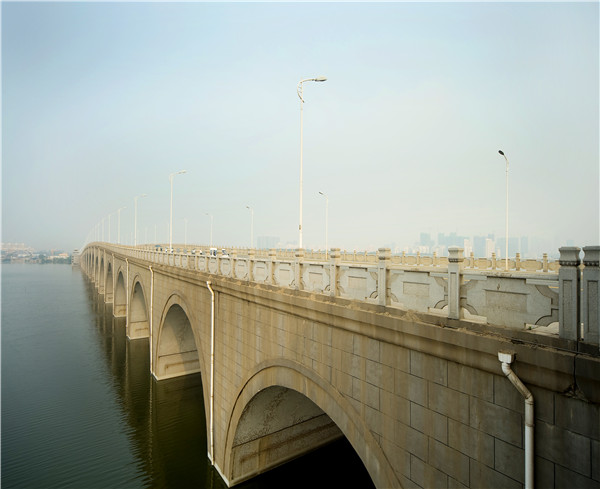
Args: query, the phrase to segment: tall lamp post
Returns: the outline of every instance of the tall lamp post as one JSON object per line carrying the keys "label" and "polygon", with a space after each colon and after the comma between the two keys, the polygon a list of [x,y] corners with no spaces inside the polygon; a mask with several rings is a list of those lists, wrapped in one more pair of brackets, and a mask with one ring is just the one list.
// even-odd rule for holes
{"label": "tall lamp post", "polygon": [[299,249],[302,249],[302,233],[303,205],[302,201],[303,193],[303,106],[304,102],[303,95],[303,83],[311,81],[316,82],[325,82],[328,78],[320,76],[322,77],[309,78],[301,80],[298,84],[297,89],[297,93],[301,102],[301,108],[300,151],[300,180],[299,225]]}
{"label": "tall lamp post", "polygon": [[120,214],[121,210],[125,209],[127,207],[122,207],[117,210],[118,218],[118,234],[117,243],[120,244]]}
{"label": "tall lamp post", "polygon": [[204,214],[210,217],[210,247],[212,247],[213,233],[213,215],[208,213],[206,213]]}
{"label": "tall lamp post", "polygon": [[111,240],[111,217],[113,213],[109,213],[108,218],[108,241],[110,244]]}
{"label": "tall lamp post", "polygon": [[137,196],[134,198],[134,246],[137,246],[137,202],[138,198],[141,198],[146,196],[146,194],[142,194]]}
{"label": "tall lamp post", "polygon": [[325,197],[326,201],[325,223],[325,243],[326,257],[326,261],[328,258],[328,196],[324,193],[320,191],[319,190],[319,194]]}
{"label": "tall lamp post", "polygon": [[251,220],[250,245],[251,250],[253,247],[253,221],[254,213],[253,208],[247,205],[246,204],[246,208],[250,211],[251,215]]}
{"label": "tall lamp post", "polygon": [[175,175],[180,174],[186,173],[186,170],[181,170],[181,171],[173,173],[169,175],[170,185],[170,212],[169,235],[169,252],[172,252],[172,214],[173,192],[173,178]]}
{"label": "tall lamp post", "polygon": [[503,156],[506,162],[506,202],[505,225],[505,233],[506,235],[505,240],[505,270],[508,270],[508,178],[509,162],[505,154],[502,150],[498,150],[499,154]]}

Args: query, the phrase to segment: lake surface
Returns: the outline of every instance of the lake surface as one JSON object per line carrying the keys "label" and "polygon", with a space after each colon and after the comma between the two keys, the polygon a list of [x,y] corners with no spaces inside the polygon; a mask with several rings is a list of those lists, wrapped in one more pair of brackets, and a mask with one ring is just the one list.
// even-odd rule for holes
{"label": "lake surface", "polygon": [[[95,288],[79,269],[64,265],[2,265],[1,324],[1,488],[192,488],[223,489],[227,486],[208,462],[206,428],[200,374],[156,382],[150,373],[148,339],[129,341],[125,335],[125,319],[112,317],[112,307],[99,300]],[[246,489],[296,487],[373,487],[364,466],[348,442],[344,439],[235,487]]]}

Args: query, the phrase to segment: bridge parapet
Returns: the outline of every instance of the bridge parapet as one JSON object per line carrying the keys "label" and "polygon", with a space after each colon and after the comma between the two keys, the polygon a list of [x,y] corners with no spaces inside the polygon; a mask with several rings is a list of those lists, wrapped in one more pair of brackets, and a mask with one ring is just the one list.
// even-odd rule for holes
{"label": "bridge parapet", "polygon": [[[238,280],[305,291],[448,318],[506,327],[517,330],[527,329],[597,345],[600,337],[598,279],[598,247],[585,247],[584,267],[580,267],[579,248],[561,248],[561,260],[549,263],[546,253],[542,260],[521,260],[519,255],[509,262],[509,270],[504,270],[505,260],[463,257],[461,248],[451,250],[450,257],[424,256],[392,255],[389,248],[380,248],[377,253],[350,253],[334,248],[326,253],[308,251],[231,249],[212,255],[206,247],[182,248],[171,253],[159,247],[131,247],[109,244],[102,244],[107,248],[131,257],[166,265],[214,274]],[[580,286],[585,286],[585,297],[580,298]]]}

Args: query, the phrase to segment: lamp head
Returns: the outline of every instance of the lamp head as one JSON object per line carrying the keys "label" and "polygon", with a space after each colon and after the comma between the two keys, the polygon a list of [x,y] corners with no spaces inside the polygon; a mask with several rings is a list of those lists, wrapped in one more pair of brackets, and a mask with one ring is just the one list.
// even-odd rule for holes
{"label": "lamp head", "polygon": [[327,78],[323,76],[318,77],[314,78],[314,81],[317,82],[323,82],[327,81]]}
{"label": "lamp head", "polygon": [[501,150],[498,151],[500,155],[504,156],[504,152]]}

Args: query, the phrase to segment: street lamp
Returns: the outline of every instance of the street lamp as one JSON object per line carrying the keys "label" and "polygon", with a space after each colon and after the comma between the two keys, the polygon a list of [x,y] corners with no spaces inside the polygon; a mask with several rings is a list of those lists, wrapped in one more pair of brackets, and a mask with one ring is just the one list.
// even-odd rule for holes
{"label": "street lamp", "polygon": [[328,78],[320,76],[322,77],[309,78],[301,80],[298,84],[297,89],[297,93],[301,102],[301,114],[300,147],[300,181],[299,226],[299,249],[302,249],[302,219],[303,215],[302,212],[303,206],[302,202],[303,190],[303,106],[304,102],[303,95],[303,83],[308,81],[319,82],[325,82]]}
{"label": "street lamp", "polygon": [[172,252],[172,213],[173,191],[173,177],[178,174],[181,174],[186,173],[186,170],[181,170],[183,171],[176,172],[169,175],[170,185],[170,212],[169,235],[169,252]]}
{"label": "street lamp", "polygon": [[142,194],[137,196],[134,198],[134,246],[137,246],[137,202],[138,198],[144,197],[148,195],[146,194]]}
{"label": "street lamp", "polygon": [[213,215],[208,213],[206,213],[204,214],[210,217],[210,247],[212,247],[213,233]]}
{"label": "street lamp", "polygon": [[325,243],[326,257],[326,261],[328,258],[328,196],[322,192],[320,191],[319,190],[319,194],[325,197],[326,201],[325,225]]}
{"label": "street lamp", "polygon": [[246,208],[250,210],[251,216],[251,230],[250,237],[251,235],[250,243],[250,247],[252,250],[253,246],[253,219],[254,213],[253,208],[247,205],[246,204]]}
{"label": "street lamp", "polygon": [[109,213],[108,218],[108,241],[110,244],[111,240],[111,217],[113,213]]}
{"label": "street lamp", "polygon": [[118,216],[118,237],[117,241],[119,245],[120,243],[120,214],[121,210],[125,209],[127,207],[122,207],[117,210]]}
{"label": "street lamp", "polygon": [[508,178],[509,162],[506,156],[502,150],[498,150],[499,154],[503,156],[506,162],[506,214],[505,218],[506,220],[505,225],[506,233],[505,242],[505,270],[508,270]]}

